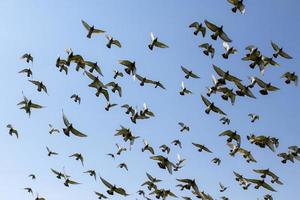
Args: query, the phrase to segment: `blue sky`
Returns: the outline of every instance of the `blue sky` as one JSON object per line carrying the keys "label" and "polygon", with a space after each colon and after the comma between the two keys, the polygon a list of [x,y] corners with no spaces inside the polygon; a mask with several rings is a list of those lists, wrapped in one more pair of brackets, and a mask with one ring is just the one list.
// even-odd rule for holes
{"label": "blue sky", "polygon": [[[2,72],[0,88],[2,95],[0,110],[2,166],[0,172],[0,179],[4,184],[0,188],[1,199],[33,199],[22,188],[30,186],[37,192],[48,199],[58,200],[65,199],[96,199],[93,191],[106,192],[106,187],[81,172],[95,168],[99,175],[116,184],[125,188],[131,196],[123,199],[134,199],[139,186],[146,179],[145,171],[164,180],[160,186],[166,188],[170,188],[179,196],[190,194],[177,190],[175,178],[195,178],[200,188],[216,198],[224,195],[232,199],[255,199],[269,193],[263,189],[243,191],[233,177],[233,170],[241,173],[248,177],[259,177],[251,169],[269,168],[279,175],[284,182],[283,186],[274,185],[278,192],[273,194],[274,199],[289,199],[300,195],[297,185],[300,177],[299,162],[283,165],[275,154],[286,151],[289,145],[300,145],[299,106],[300,97],[299,88],[292,85],[286,85],[280,77],[286,71],[300,72],[298,55],[300,51],[299,42],[299,2],[294,0],[281,1],[275,0],[246,1],[246,15],[232,14],[230,4],[225,1],[197,0],[185,1],[174,0],[156,1],[76,1],[17,1],[1,1],[0,11],[2,30],[0,34],[0,49]],[[295,58],[291,60],[277,58],[281,66],[268,68],[262,79],[279,87],[279,91],[264,97],[258,94],[258,87],[253,90],[258,99],[238,98],[234,107],[216,95],[210,98],[228,114],[232,122],[228,127],[219,122],[219,116],[215,114],[206,115],[199,94],[205,94],[207,86],[211,85],[212,63],[224,68],[247,82],[247,76],[252,75],[260,76],[258,71],[250,69],[247,62],[240,61],[246,52],[244,48],[250,44],[258,46],[264,54],[272,56],[271,40],[275,41]],[[94,90],[87,87],[89,81],[87,77],[71,68],[68,77],[56,69],[55,64],[57,56],[66,57],[65,49],[71,47],[75,53],[81,54],[86,60],[97,61],[101,65],[104,76],[102,80],[106,83],[112,80],[113,69],[124,70],[116,61],[123,59],[135,60],[138,73],[162,82],[166,87],[166,91],[147,86],[143,87],[127,75],[117,80],[123,88],[123,98],[111,94],[112,101],[121,105],[127,103],[141,108],[144,101],[157,116],[133,125],[120,107],[112,108],[110,112],[104,111],[105,99],[94,97]],[[158,168],[157,164],[149,159],[150,154],[141,152],[142,139],[138,140],[131,152],[126,152],[115,160],[108,157],[107,153],[116,152],[115,142],[126,146],[121,139],[113,136],[121,124],[132,129],[134,134],[146,138],[151,145],[157,148],[162,144],[171,146],[170,160],[176,160],[177,153],[188,160],[184,168],[171,176],[165,171]],[[206,38],[195,37],[188,25],[195,21],[201,22],[206,19],[218,25],[223,24],[226,32],[233,41],[232,45],[239,51],[227,61],[220,56],[224,52],[221,40],[211,41],[209,30]],[[258,161],[258,164],[247,164],[241,156],[229,157],[225,138],[218,137],[219,133],[228,129],[237,130],[243,137],[242,146],[250,150]],[[47,133],[49,122],[59,129],[63,128],[62,109],[78,129],[89,135],[87,139],[67,138],[63,134],[52,136]],[[280,138],[280,146],[276,153],[249,144],[245,136],[251,133],[270,135]],[[90,39],[86,38],[86,32],[81,23],[81,19],[106,31],[120,41],[124,47],[107,49],[105,35],[96,35]],[[33,85],[17,72],[28,65],[33,69],[33,79],[42,80],[47,85],[49,94],[38,93]],[[15,105],[22,99],[22,91],[30,99],[46,107],[41,110],[34,110],[30,118]],[[67,188],[50,172],[50,167],[61,171],[63,167],[76,180],[83,184]],[[150,32],[154,32],[161,40],[169,45],[170,49],[155,49],[151,51],[147,48],[150,38]],[[216,54],[214,59],[204,56],[198,45],[205,42],[213,43],[216,48]],[[180,65],[186,66],[202,76],[197,80],[185,80]],[[192,146],[191,142],[204,144],[214,151],[213,155],[199,152]],[[6,126],[9,122],[19,130],[20,140],[8,136]],[[85,168],[67,156],[80,151],[85,157]],[[186,86],[193,91],[193,95],[183,97],[178,94],[181,81],[185,81]],[[18,58],[28,51],[34,56],[34,63],[29,65]],[[179,120],[184,122],[191,127],[190,133],[180,134],[178,124]],[[247,114],[253,112],[259,114],[262,118],[257,123],[251,124]],[[69,97],[74,93],[78,93],[82,99],[81,105],[77,105]],[[181,139],[184,146],[182,150],[169,144],[174,139]],[[46,146],[60,153],[57,157],[47,157]],[[218,181],[230,187],[224,194],[218,192]],[[214,157],[222,157],[222,163],[218,168],[209,161]],[[128,173],[116,167],[120,162],[127,162],[129,169]],[[29,173],[37,174],[37,180],[33,181],[28,178]],[[121,199],[119,195],[110,199]]]}

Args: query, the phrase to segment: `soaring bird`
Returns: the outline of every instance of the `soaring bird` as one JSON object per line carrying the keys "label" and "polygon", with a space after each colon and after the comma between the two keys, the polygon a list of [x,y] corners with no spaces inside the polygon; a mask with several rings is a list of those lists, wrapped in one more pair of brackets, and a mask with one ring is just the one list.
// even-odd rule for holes
{"label": "soaring bird", "polygon": [[212,23],[207,20],[204,21],[208,29],[209,29],[213,32],[214,32],[211,36],[211,38],[216,41],[219,36],[223,41],[231,43],[232,41],[223,30],[223,26],[221,26],[219,27]]}
{"label": "soaring bird", "polygon": [[263,180],[251,179],[245,179],[249,182],[255,184],[255,187],[253,188],[258,189],[261,187],[265,187],[264,188],[270,191],[276,192],[276,190],[271,187],[268,183],[267,184],[263,178]]}
{"label": "soaring bird", "polygon": [[120,48],[122,47],[120,42],[112,37],[111,35],[106,35],[106,37],[108,41],[108,43],[106,45],[107,48],[111,48],[112,45],[114,45]]}
{"label": "soaring bird", "polygon": [[128,75],[132,74],[130,75],[135,75],[136,73],[136,66],[135,61],[132,62],[128,60],[119,60],[119,64],[123,65],[124,67],[125,65],[125,71]]}
{"label": "soaring bird", "polygon": [[259,115],[253,113],[249,113],[248,115],[251,119],[252,124],[253,123],[257,120],[259,120],[260,116],[259,118]]}
{"label": "soaring bird", "polygon": [[157,163],[160,168],[163,169],[167,169],[167,170],[171,175],[174,167],[175,169],[176,165],[170,161],[169,160],[168,158],[160,155],[156,155],[158,156],[153,156],[149,158],[156,161],[159,163]]}
{"label": "soaring bird", "polygon": [[267,177],[265,176],[270,176],[272,178],[271,183],[276,183],[282,185],[284,184],[280,181],[278,176],[269,169],[253,169],[253,171],[257,173],[262,174],[261,177],[261,178],[265,179]]}
{"label": "soaring bird", "polygon": [[25,73],[27,77],[31,77],[32,75],[33,74],[31,69],[30,68],[26,68],[22,70],[17,73]]}
{"label": "soaring bird", "polygon": [[107,193],[110,195],[114,195],[114,193],[117,193],[123,196],[128,196],[127,192],[122,188],[120,187],[115,186],[117,185],[113,185],[104,179],[100,176],[100,179],[104,185],[108,188]]}
{"label": "soaring bird", "polygon": [[150,50],[154,50],[153,49],[154,46],[160,48],[167,48],[169,47],[165,44],[159,41],[157,37],[156,38],[152,32],[150,34],[151,38],[151,42],[148,46]]}
{"label": "soaring bird", "polygon": [[37,91],[40,92],[43,90],[47,95],[48,93],[47,92],[47,88],[43,83],[42,81],[30,80],[28,81],[37,86]]}
{"label": "soaring bird", "polygon": [[80,104],[81,102],[81,97],[77,94],[73,94],[70,98],[74,100],[75,103],[79,102],[77,103]]}
{"label": "soaring bird", "polygon": [[226,71],[226,72],[221,69],[221,68],[216,66],[216,65],[213,64],[213,68],[215,71],[220,77],[220,79],[218,79],[218,82],[222,84],[225,84],[227,79],[227,81],[230,81],[236,83],[236,82],[240,82],[242,81],[238,78],[230,74],[229,71]]}
{"label": "soaring bird", "polygon": [[182,66],[181,67],[182,70],[185,74],[185,78],[188,79],[189,79],[189,77],[195,78],[196,79],[201,78],[196,74],[192,72],[194,71],[189,70],[186,68]]}
{"label": "soaring bird", "polygon": [[280,56],[287,59],[292,59],[292,57],[284,51],[283,52],[283,48],[280,48],[277,44],[272,41],[271,40],[271,45],[273,48],[275,52],[273,55],[273,57],[278,58],[276,57]]}
{"label": "soaring bird", "polygon": [[94,170],[88,170],[82,173],[90,174],[89,175],[89,176],[94,177],[95,181],[96,179],[96,171]]}
{"label": "soaring bird", "polygon": [[76,161],[77,160],[81,160],[80,161],[83,167],[84,165],[84,159],[81,153],[75,153],[69,156],[70,157],[74,157]]}
{"label": "soaring bird", "polygon": [[259,92],[260,92],[260,94],[264,95],[268,95],[268,91],[276,91],[280,89],[274,86],[270,83],[266,83],[260,79],[256,77],[255,79],[257,84],[262,88]]}
{"label": "soaring bird", "polygon": [[205,151],[209,153],[211,153],[213,152],[204,145],[195,143],[191,143],[196,147],[197,147],[199,152]]}
{"label": "soaring bird", "polygon": [[69,122],[65,114],[64,113],[63,111],[63,121],[66,127],[67,128],[63,128],[63,131],[65,135],[69,137],[71,132],[73,134],[76,136],[81,137],[86,137],[88,136],[84,134],[79,131],[73,127],[73,124]]}
{"label": "soaring bird", "polygon": [[21,105],[23,106],[19,108],[22,109],[24,109],[26,113],[30,116],[31,114],[31,110],[32,108],[39,109],[43,108],[44,107],[40,105],[32,102],[32,100],[28,100],[26,96],[23,95],[23,101],[19,102],[20,103],[16,104],[21,106]]}
{"label": "soaring bird", "polygon": [[206,106],[207,107],[205,111],[205,113],[209,114],[211,110],[212,111],[216,113],[218,113],[222,115],[226,115],[226,113],[225,113],[219,108],[215,106],[213,102],[210,102],[207,98],[202,95],[201,96],[202,100]]}
{"label": "soaring bird", "polygon": [[241,138],[240,134],[237,133],[237,131],[226,130],[219,134],[219,136],[226,136],[228,137],[227,142],[229,143],[233,142],[231,141],[234,140],[236,141],[238,146],[240,146],[241,142]]}
{"label": "soaring bird", "polygon": [[112,81],[112,82],[107,83],[105,86],[107,87],[111,87],[113,89],[111,91],[114,93],[117,91],[119,95],[119,97],[122,97],[122,90],[121,86],[117,83]]}
{"label": "soaring bird", "polygon": [[177,124],[181,127],[180,132],[186,131],[190,131],[190,127],[186,125],[182,122],[180,122]]}
{"label": "soaring bird", "polygon": [[93,73],[94,70],[102,76],[103,76],[101,69],[97,62],[85,61],[84,60],[86,66],[90,67],[89,72],[92,73]]}
{"label": "soaring bird", "polygon": [[194,22],[188,26],[190,27],[188,28],[193,28],[195,29],[194,34],[194,35],[198,35],[199,32],[201,32],[203,37],[205,37],[206,33],[206,27],[203,26],[201,22],[199,25],[199,22]]}
{"label": "soaring bird", "polygon": [[50,150],[47,146],[46,147],[48,154],[49,158],[51,155],[58,155],[58,153]]}
{"label": "soaring bird", "polygon": [[81,21],[83,25],[86,29],[88,31],[87,38],[91,38],[92,34],[96,34],[105,33],[105,31],[103,30],[97,29],[93,26],[95,25],[91,26],[86,22],[83,20],[81,20]]}

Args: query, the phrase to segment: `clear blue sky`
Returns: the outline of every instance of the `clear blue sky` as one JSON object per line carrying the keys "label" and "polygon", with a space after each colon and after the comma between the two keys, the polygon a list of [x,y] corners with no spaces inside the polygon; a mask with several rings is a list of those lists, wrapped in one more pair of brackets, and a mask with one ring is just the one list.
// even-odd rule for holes
{"label": "clear blue sky", "polygon": [[[293,199],[300,195],[298,187],[300,176],[299,162],[282,165],[276,154],[287,150],[290,145],[300,145],[299,125],[300,99],[299,87],[284,84],[284,80],[279,78],[285,71],[294,71],[300,73],[299,48],[299,1],[293,0],[266,0],[246,1],[246,15],[233,14],[227,1],[196,0],[186,1],[172,0],[158,1],[122,0],[76,1],[46,1],[28,0],[24,1],[6,0],[0,3],[1,28],[0,35],[0,49],[2,73],[0,88],[2,96],[0,107],[1,119],[0,150],[2,154],[0,177],[1,182],[0,199],[33,199],[22,188],[30,186],[38,193],[50,200],[75,199],[96,199],[93,191],[105,192],[106,188],[82,172],[88,169],[96,169],[99,175],[116,184],[125,188],[131,196],[124,199],[135,199],[137,190],[146,178],[146,171],[164,180],[160,186],[172,189],[179,197],[188,193],[177,190],[175,178],[195,178],[200,188],[216,198],[224,195],[232,199],[242,199],[247,200],[259,198],[268,193],[265,189],[243,191],[233,177],[233,170],[241,173],[248,177],[260,177],[251,170],[258,168],[269,168],[279,175],[284,182],[283,186],[273,185],[279,192],[272,194],[275,199]],[[293,60],[277,59],[281,66],[268,68],[263,79],[279,87],[281,90],[263,98],[255,87],[254,93],[258,98],[254,100],[247,98],[237,98],[236,105],[232,106],[217,95],[210,98],[230,116],[232,123],[227,127],[218,122],[219,116],[215,114],[206,115],[199,94],[206,94],[206,86],[211,85],[212,63],[230,71],[247,82],[247,75],[259,75],[257,69],[251,70],[246,62],[240,61],[245,53],[244,47],[252,43],[259,47],[264,54],[272,56],[271,40],[275,41],[293,56]],[[87,87],[89,81],[86,77],[72,69],[67,77],[54,66],[57,55],[66,56],[65,49],[70,47],[89,61],[97,61],[102,67],[105,83],[112,80],[113,69],[124,70],[117,62],[120,59],[135,60],[139,73],[160,81],[167,87],[166,91],[147,86],[143,88],[129,76],[117,80],[123,87],[124,98],[111,94],[112,101],[121,105],[127,103],[141,107],[144,101],[155,114],[155,118],[132,124],[121,108],[113,108],[109,113],[104,110],[105,102],[103,98],[96,98],[93,90]],[[131,152],[126,152],[114,161],[105,154],[116,151],[115,142],[126,146],[121,139],[113,136],[120,125],[131,128],[134,134],[147,139],[151,145],[157,148],[162,144],[170,145],[171,140],[180,139],[183,143],[183,150],[173,146],[169,158],[175,161],[177,152],[187,160],[184,168],[171,176],[165,171],[158,168],[157,164],[149,159],[150,154],[141,152],[142,140],[137,141]],[[226,61],[220,56],[223,51],[221,40],[212,42],[216,48],[216,57],[212,60],[205,56],[197,46],[205,41],[211,43],[209,30],[206,38],[195,37],[188,25],[195,21],[203,21],[207,19],[218,25],[222,24],[239,52]],[[251,151],[257,160],[258,164],[247,164],[241,156],[229,157],[225,138],[219,138],[218,134],[227,129],[237,130],[243,137],[242,145]],[[55,127],[63,128],[61,109],[79,129],[90,136],[86,139],[68,138],[62,134],[53,136],[48,134],[48,123],[52,123]],[[32,67],[34,79],[41,80],[48,86],[49,96],[37,92],[35,87],[17,72],[28,65],[19,57],[28,51],[35,57]],[[249,144],[245,136],[251,133],[270,135],[280,138],[280,146],[276,153]],[[97,35],[91,39],[86,38],[86,32],[81,23],[82,19],[106,31],[122,42],[123,48],[107,49],[105,35]],[[15,105],[22,99],[22,90],[30,99],[47,107],[41,110],[34,110],[30,118]],[[84,184],[67,188],[50,172],[50,168],[61,170],[64,166],[71,177]],[[152,53],[147,47],[150,37],[149,32],[154,32],[160,39],[169,45],[170,49],[155,49]],[[200,74],[201,80],[184,80],[184,76],[180,69],[181,64]],[[205,144],[215,153],[198,153],[190,142]],[[85,157],[85,168],[67,156],[80,151]],[[195,94],[183,97],[178,94],[182,80]],[[9,136],[6,126],[9,122],[18,129],[20,136],[19,140]],[[184,135],[179,133],[178,121],[183,121],[191,127],[191,131]],[[252,112],[259,114],[262,118],[257,123],[251,124],[247,115]],[[74,93],[79,93],[82,99],[81,105],[76,104],[69,97]],[[47,157],[46,146],[60,153],[57,157]],[[218,192],[218,181],[230,187],[224,194]],[[222,163],[218,168],[209,161],[214,157],[222,157]],[[128,173],[115,167],[122,162],[127,162],[129,169]],[[31,172],[37,175],[37,181],[32,181],[27,177]],[[119,195],[111,199],[122,199]]]}

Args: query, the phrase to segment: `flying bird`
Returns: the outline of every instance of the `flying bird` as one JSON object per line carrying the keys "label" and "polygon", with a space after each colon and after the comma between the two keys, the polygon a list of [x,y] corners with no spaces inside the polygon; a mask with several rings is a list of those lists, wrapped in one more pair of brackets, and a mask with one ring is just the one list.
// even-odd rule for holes
{"label": "flying bird", "polygon": [[92,34],[98,34],[105,33],[105,31],[103,30],[97,29],[93,26],[95,25],[91,26],[86,22],[83,20],[81,20],[81,21],[83,25],[86,29],[88,32],[87,36],[85,37],[90,38],[91,38]]}
{"label": "flying bird", "polygon": [[66,127],[64,128],[63,129],[64,134],[69,137],[70,136],[70,132],[71,133],[78,137],[86,137],[88,136],[79,131],[75,128],[74,128],[72,123],[69,122],[65,114],[64,113],[63,111],[63,121]]}
{"label": "flying bird", "polygon": [[156,38],[152,32],[150,34],[151,38],[151,42],[148,46],[150,50],[153,50],[153,47],[163,48],[167,48],[169,47],[165,44],[159,41],[157,37]]}
{"label": "flying bird", "polygon": [[203,26],[201,22],[199,25],[199,22],[194,22],[188,26],[190,27],[188,28],[193,28],[195,29],[194,34],[194,35],[198,35],[199,32],[201,32],[203,37],[205,37],[206,33],[206,27]]}
{"label": "flying bird", "polygon": [[221,26],[219,27],[212,23],[207,20],[204,21],[208,29],[209,29],[214,33],[211,36],[211,37],[213,40],[217,40],[218,36],[219,37],[224,41],[229,43],[232,42],[232,41],[223,30],[223,26]]}

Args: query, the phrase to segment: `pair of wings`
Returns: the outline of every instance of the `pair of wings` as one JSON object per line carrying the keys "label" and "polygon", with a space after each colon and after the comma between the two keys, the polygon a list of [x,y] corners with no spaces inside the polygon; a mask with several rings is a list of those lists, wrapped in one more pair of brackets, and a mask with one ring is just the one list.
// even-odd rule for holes
{"label": "pair of wings", "polygon": [[[72,127],[70,131],[76,136],[81,137],[86,137],[88,136],[84,134],[79,131],[73,127]],[[71,124],[64,113],[63,111],[63,121],[66,127],[69,127]]]}

